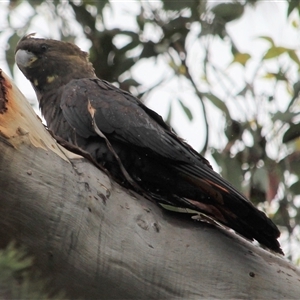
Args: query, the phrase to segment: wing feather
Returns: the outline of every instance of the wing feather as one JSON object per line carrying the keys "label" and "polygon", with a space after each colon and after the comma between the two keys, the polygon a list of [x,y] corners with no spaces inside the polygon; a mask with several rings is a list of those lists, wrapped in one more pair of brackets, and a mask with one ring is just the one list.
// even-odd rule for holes
{"label": "wing feather", "polygon": [[208,189],[214,192],[215,197],[212,197],[211,201],[222,199],[221,194],[231,194],[243,201],[250,203],[251,202],[240,193],[228,182],[223,179],[218,173],[214,172],[208,162],[188,145],[183,142],[164,125],[164,127],[151,117],[145,107],[140,101],[129,94],[118,89],[108,83],[98,79],[81,79],[71,81],[65,88],[63,93],[61,107],[65,117],[70,125],[76,130],[78,134],[86,138],[90,136],[97,135],[93,125],[93,120],[95,121],[98,128],[109,140],[113,139],[121,141],[126,144],[134,145],[156,154],[154,155],[159,159],[174,160],[173,167],[182,173],[190,181],[201,183],[200,179],[206,184],[199,184],[198,188],[203,191],[204,194],[208,194]]}
{"label": "wing feather", "polygon": [[98,127],[104,134],[108,134],[114,139],[149,150],[160,155],[166,159],[171,159],[189,163],[193,160],[210,166],[207,160],[203,158],[175,135],[163,121],[161,117],[152,111],[148,109],[137,99],[131,95],[116,88],[108,83],[98,79],[80,79],[78,80],[73,80],[65,86],[62,96],[61,105],[64,115],[70,125],[76,130],[78,134],[84,137],[95,135],[92,123],[92,118],[89,105],[92,107],[95,121]]}

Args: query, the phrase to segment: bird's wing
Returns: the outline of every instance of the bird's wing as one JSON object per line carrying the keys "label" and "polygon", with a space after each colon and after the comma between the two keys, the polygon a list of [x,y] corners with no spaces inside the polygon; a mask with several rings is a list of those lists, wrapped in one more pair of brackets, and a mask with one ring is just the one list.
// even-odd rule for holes
{"label": "bird's wing", "polygon": [[197,153],[188,145],[177,137],[164,122],[160,116],[153,111],[144,106],[138,99],[106,82],[98,79],[79,79],[72,81],[64,87],[61,100],[61,108],[68,123],[75,128],[78,134],[86,138],[96,134],[93,124],[93,119],[101,132],[105,135],[109,135],[114,139],[154,152],[167,159],[173,159],[177,161],[190,162],[193,160],[199,160],[208,166],[210,166],[208,161]]}
{"label": "bird's wing", "polygon": [[[76,130],[78,134],[86,138],[94,135],[98,135],[108,140],[116,139],[131,146],[142,148],[153,153],[154,157],[168,162],[174,172],[182,178],[183,184],[187,184],[185,188],[195,187],[198,192],[196,198],[187,198],[184,194],[179,202],[183,204],[212,216],[217,220],[239,232],[250,239],[255,238],[276,251],[281,251],[276,238],[280,235],[277,227],[261,212],[254,207],[251,202],[247,199],[217,173],[213,171],[208,162],[174,134],[157,114],[144,106],[140,101],[128,93],[120,90],[108,83],[97,79],[81,79],[71,81],[64,89],[61,100],[61,108],[67,121]],[[121,161],[118,161],[124,175],[134,187],[135,183],[124,169]]]}
{"label": "bird's wing", "polygon": [[180,139],[171,131],[158,114],[147,108],[137,99],[128,93],[120,90],[108,83],[98,79],[81,79],[77,80],[73,80],[64,88],[61,101],[61,108],[67,121],[76,131],[80,135],[85,138],[95,135],[103,135],[109,139],[114,139],[130,145],[142,148],[155,154],[155,157],[173,161],[173,168],[178,170],[189,180],[198,183],[198,187],[204,194],[209,195],[212,203],[216,201],[221,203],[224,194],[230,195],[240,201],[249,203],[251,202],[235,189],[230,183],[225,180],[217,173],[213,171],[208,161]]}
{"label": "bird's wing", "polygon": [[[16,62],[26,77],[31,81],[39,99],[41,109],[50,128],[54,128],[54,133],[65,140],[70,140],[81,145],[83,149],[100,161],[104,156],[107,161],[103,161],[111,171],[120,176],[123,184],[124,176],[136,190],[142,188],[159,202],[169,203],[177,206],[194,209],[204,213],[220,223],[224,224],[250,239],[254,238],[269,248],[282,253],[277,239],[279,232],[276,226],[261,212],[257,209],[229,183],[214,172],[208,162],[187,144],[175,135],[165,123],[160,116],[143,105],[138,99],[106,82],[96,78],[92,67],[87,58],[87,54],[83,52],[75,45],[58,41],[42,39],[33,39],[28,36],[19,41],[16,51]],[[60,101],[61,112],[57,105]]]}
{"label": "bird's wing", "polygon": [[163,121],[161,117],[153,111],[147,108],[137,99],[128,93],[120,90],[108,83],[98,79],[80,79],[76,80],[72,80],[64,89],[61,100],[61,108],[67,121],[76,131],[80,135],[85,138],[95,135],[100,135],[95,131],[94,121],[101,133],[105,136],[153,152],[158,157],[176,162],[176,168],[188,176],[190,175],[203,180],[202,187],[206,189],[213,188],[217,197],[218,192],[235,194],[240,199],[250,203],[250,201],[240,194],[231,184],[226,181],[217,173],[213,171],[208,161],[192,149],[189,145],[185,143],[174,134]]}

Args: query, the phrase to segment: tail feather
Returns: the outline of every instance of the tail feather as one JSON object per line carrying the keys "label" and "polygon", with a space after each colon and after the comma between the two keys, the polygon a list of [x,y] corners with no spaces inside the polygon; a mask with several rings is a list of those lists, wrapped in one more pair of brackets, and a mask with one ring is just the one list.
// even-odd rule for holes
{"label": "tail feather", "polygon": [[[189,208],[203,213],[211,217],[218,222],[233,229],[238,233],[251,240],[255,239],[261,244],[270,249],[278,253],[283,254],[280,244],[277,240],[280,235],[280,232],[277,227],[263,212],[259,210],[230,184],[211,169],[207,169],[188,166],[188,169],[180,168],[182,181],[190,187],[184,187],[184,193],[181,194],[185,204],[190,203]],[[187,189],[189,192],[189,197],[187,197]]]}
{"label": "tail feather", "polygon": [[211,217],[219,223],[234,230],[235,231],[251,241],[255,239],[262,245],[278,253],[283,254],[283,252],[277,239],[279,237],[280,233],[276,226],[274,224],[265,214],[254,207],[251,207],[248,212],[247,216],[241,217],[239,215],[239,205],[237,205],[235,210],[228,210],[226,206],[204,204],[197,201],[191,200],[187,200],[191,203],[190,209],[198,211],[207,215]]}

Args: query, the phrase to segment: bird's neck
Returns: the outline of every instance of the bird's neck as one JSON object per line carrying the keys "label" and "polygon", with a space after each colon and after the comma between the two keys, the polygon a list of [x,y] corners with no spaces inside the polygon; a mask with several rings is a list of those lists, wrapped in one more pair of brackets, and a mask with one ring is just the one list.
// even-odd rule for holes
{"label": "bird's neck", "polygon": [[63,87],[58,88],[60,89],[54,90],[50,90],[39,94],[37,91],[37,94],[40,108],[43,115],[47,123],[48,129],[52,131],[54,135],[61,137],[63,139],[68,140],[73,134],[73,130],[70,126],[65,119],[62,111],[60,107],[60,103],[61,99],[60,98],[62,93],[60,91]]}
{"label": "bird's neck", "polygon": [[84,68],[84,66],[78,66],[71,72],[67,72],[67,74],[58,74],[54,73],[50,75],[42,74],[44,75],[39,77],[39,81],[31,81],[36,93],[41,111],[47,123],[48,128],[56,135],[66,140],[74,135],[74,130],[70,126],[64,117],[63,113],[60,107],[61,101],[61,96],[63,92],[64,87],[73,79],[87,78],[97,78],[92,68]]}

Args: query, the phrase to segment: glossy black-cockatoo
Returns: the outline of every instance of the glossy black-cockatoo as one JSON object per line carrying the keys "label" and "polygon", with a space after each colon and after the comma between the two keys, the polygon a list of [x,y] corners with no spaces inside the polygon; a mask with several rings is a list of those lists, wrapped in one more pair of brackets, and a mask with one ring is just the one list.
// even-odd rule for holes
{"label": "glossy black-cockatoo", "polygon": [[88,61],[88,55],[73,44],[50,39],[39,39],[30,34],[21,39],[16,47],[16,62],[22,72],[32,84],[37,96],[41,111],[47,123],[48,128],[58,137],[90,154],[92,158],[105,168],[118,183],[145,195],[158,202],[197,211],[234,230],[250,240],[255,240],[278,253],[283,253],[277,240],[280,234],[276,225],[228,182],[213,170],[209,162],[175,134],[159,115],[144,105],[139,99],[107,82],[96,77],[92,64]]}

